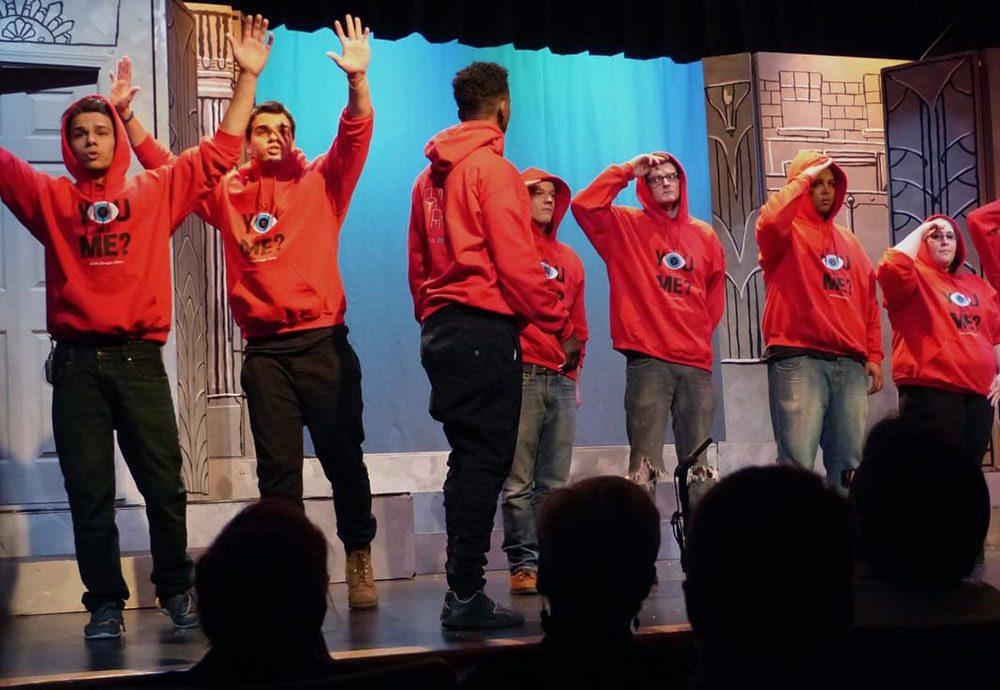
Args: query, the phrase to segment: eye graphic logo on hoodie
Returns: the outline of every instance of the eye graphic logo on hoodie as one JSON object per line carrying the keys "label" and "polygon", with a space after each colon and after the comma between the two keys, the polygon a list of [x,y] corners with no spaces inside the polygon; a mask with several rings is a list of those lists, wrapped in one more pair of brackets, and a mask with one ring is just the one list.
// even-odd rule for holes
{"label": "eye graphic logo on hoodie", "polygon": [[822,260],[825,267],[832,271],[837,271],[845,268],[849,268],[849,263],[843,258],[833,253],[829,253],[824,256]]}
{"label": "eye graphic logo on hoodie", "polygon": [[[550,263],[546,260],[542,260],[541,263],[546,278],[551,281],[555,281],[560,284],[565,283],[565,269]],[[560,287],[554,287],[555,291],[561,302],[564,298],[564,290]]]}
{"label": "eye graphic logo on hoodie", "polygon": [[[943,295],[946,299],[949,306],[949,315],[958,330],[965,334],[979,334],[982,318],[977,309],[981,303],[977,294],[968,295],[957,290]],[[953,310],[952,305],[958,307],[959,311]]]}
{"label": "eye graphic logo on hoodie", "polygon": [[[968,307],[973,304],[973,299],[958,291],[948,294],[948,299],[954,304],[962,308]],[[975,299],[976,304],[972,306],[978,306],[978,299]]]}
{"label": "eye graphic logo on hoodie", "polygon": [[271,233],[278,223],[277,216],[269,212],[261,211],[251,216],[247,214],[243,216],[246,226],[246,236],[240,239],[240,245],[243,253],[251,262],[258,263],[276,259],[281,250],[285,237],[283,233]]}
{"label": "eye graphic logo on hoodie", "polygon": [[821,258],[821,262],[825,270],[822,278],[824,290],[832,296],[847,298],[853,294],[853,283],[851,278],[847,273],[851,267],[850,257],[843,257],[833,251],[827,251]]}
{"label": "eye graphic logo on hoodie", "polygon": [[563,269],[556,267],[544,260],[540,263],[548,280],[554,280],[558,279],[560,282],[564,282],[565,278]]}
{"label": "eye graphic logo on hoodie", "polygon": [[89,206],[86,214],[88,219],[99,224],[106,224],[111,222],[117,218],[119,214],[119,209],[114,203],[106,201],[100,201]]}
{"label": "eye graphic logo on hoodie", "polygon": [[83,259],[127,256],[132,237],[129,232],[113,232],[115,224],[128,221],[131,217],[131,207],[128,199],[101,200],[93,203],[81,202],[77,205],[83,233],[79,239],[79,255]]}
{"label": "eye graphic logo on hoodie", "polygon": [[260,212],[254,216],[251,222],[252,227],[258,234],[265,234],[275,227],[277,225],[278,221],[277,217],[267,212]]}
{"label": "eye graphic logo on hoodie", "polygon": [[656,279],[659,286],[664,292],[682,296],[690,295],[692,291],[692,283],[690,277],[695,268],[694,257],[686,256],[676,251],[661,249],[656,249],[655,254],[657,268],[665,268],[670,272],[666,275],[657,274]]}

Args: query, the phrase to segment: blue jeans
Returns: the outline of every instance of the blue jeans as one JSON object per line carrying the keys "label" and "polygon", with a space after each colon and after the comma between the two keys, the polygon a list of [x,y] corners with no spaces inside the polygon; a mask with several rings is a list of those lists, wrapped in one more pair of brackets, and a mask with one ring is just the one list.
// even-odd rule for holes
{"label": "blue jeans", "polygon": [[[668,419],[672,424],[678,458],[688,457],[710,433],[715,404],[710,372],[699,368],[665,361],[647,356],[630,356],[627,363],[625,401],[627,435],[630,447],[629,478],[654,494],[656,479],[667,477],[663,456]],[[706,465],[707,459],[704,453],[698,459],[699,464]]]}
{"label": "blue jeans", "polygon": [[570,469],[575,429],[576,405],[576,382],[562,375],[537,373],[537,367],[526,363],[522,377],[522,396],[516,450],[510,474],[504,485],[502,509],[504,526],[503,548],[507,555],[511,572],[520,569],[538,571],[538,549],[534,514],[550,490],[565,486]]}
{"label": "blue jeans", "polygon": [[860,363],[844,356],[830,361],[802,355],[768,362],[769,401],[772,426],[777,446],[778,462],[797,465],[810,470],[814,469],[817,448],[822,446],[828,484],[846,494],[842,484],[844,472],[857,468],[860,460],[866,426],[868,381],[865,367]]}

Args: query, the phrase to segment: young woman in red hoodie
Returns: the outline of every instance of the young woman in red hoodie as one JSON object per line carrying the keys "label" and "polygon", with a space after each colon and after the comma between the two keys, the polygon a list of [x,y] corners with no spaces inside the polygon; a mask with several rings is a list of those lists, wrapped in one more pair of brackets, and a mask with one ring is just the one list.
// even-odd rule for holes
{"label": "young woman in red hoodie", "polygon": [[52,415],[54,438],[70,506],[78,567],[85,589],[82,602],[92,616],[83,631],[87,639],[120,637],[124,632],[122,609],[130,594],[122,574],[114,504],[115,488],[114,437],[145,501],[153,565],[152,578],[160,604],[178,629],[199,624],[191,596],[191,561],[186,552],[186,493],[181,477],[182,461],[170,388],[160,352],[171,328],[171,233],[238,161],[242,133],[249,121],[258,77],[269,55],[267,22],[259,16],[245,20],[242,38],[232,40],[234,58],[242,69],[233,97],[215,136],[180,154],[173,166],[126,178],[130,160],[126,125],[107,100],[97,94],[78,100],[62,115],[63,161],[75,180],[43,174],[0,146],[0,199],[45,248],[47,328],[56,344],[48,371],[53,390]]}
{"label": "young woman in red hoodie", "polygon": [[936,215],[930,217],[894,247],[886,251],[877,269],[877,275],[893,329],[893,378],[899,389],[901,415],[914,418],[924,425],[936,427],[964,446],[977,463],[981,460],[989,441],[994,416],[992,407],[1000,396],[1000,381],[997,376],[1000,359],[1000,312],[996,293],[986,281],[961,268],[965,258],[965,243],[956,222],[947,216]]}

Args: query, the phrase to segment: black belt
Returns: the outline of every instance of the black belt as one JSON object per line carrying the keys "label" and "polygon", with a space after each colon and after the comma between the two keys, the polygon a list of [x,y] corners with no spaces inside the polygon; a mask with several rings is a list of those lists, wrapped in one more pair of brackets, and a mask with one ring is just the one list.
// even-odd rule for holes
{"label": "black belt", "polygon": [[558,371],[540,365],[528,363],[522,363],[523,372],[532,376],[558,376],[563,375]]}

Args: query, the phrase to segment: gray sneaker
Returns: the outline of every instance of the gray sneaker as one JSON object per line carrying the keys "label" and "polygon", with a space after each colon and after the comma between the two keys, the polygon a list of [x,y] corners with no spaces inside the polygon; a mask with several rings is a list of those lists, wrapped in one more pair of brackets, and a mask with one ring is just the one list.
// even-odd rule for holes
{"label": "gray sneaker", "polygon": [[103,605],[91,613],[91,618],[89,623],[84,626],[84,637],[89,640],[121,638],[125,631],[122,610],[117,602],[112,602]]}
{"label": "gray sneaker", "polygon": [[160,601],[161,611],[169,617],[176,629],[188,629],[200,626],[200,621],[191,590],[187,591],[174,595]]}

